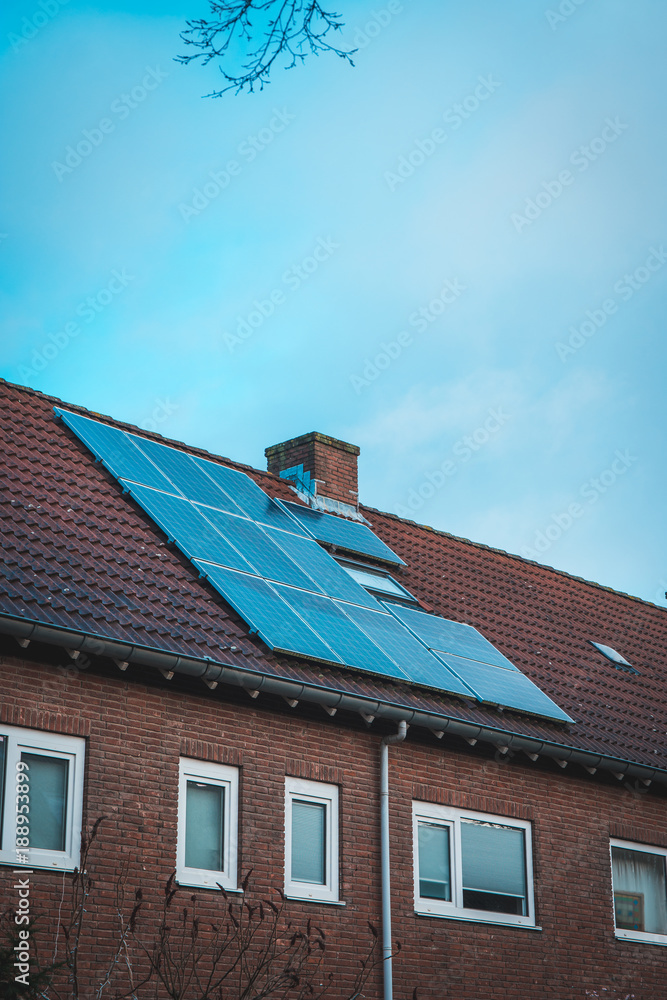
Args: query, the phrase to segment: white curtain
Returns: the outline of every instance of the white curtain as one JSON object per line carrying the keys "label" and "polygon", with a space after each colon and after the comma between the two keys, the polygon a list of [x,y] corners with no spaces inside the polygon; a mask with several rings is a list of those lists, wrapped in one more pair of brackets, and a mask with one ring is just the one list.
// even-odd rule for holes
{"label": "white curtain", "polygon": [[648,933],[667,934],[667,895],[665,865],[665,856],[616,847],[612,847],[613,891],[639,895],[643,898],[644,924],[643,930]]}

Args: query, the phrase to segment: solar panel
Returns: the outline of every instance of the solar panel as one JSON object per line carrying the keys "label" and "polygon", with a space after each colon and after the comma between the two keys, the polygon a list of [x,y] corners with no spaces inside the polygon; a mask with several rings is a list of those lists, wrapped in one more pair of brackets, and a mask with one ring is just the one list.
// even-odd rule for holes
{"label": "solar panel", "polygon": [[178,546],[190,558],[203,558],[235,569],[253,572],[252,568],[235,547],[212,526],[198,511],[196,507],[184,498],[180,498],[128,482],[122,482],[132,496],[146,512]]}
{"label": "solar panel", "polygon": [[176,492],[172,484],[149,460],[135,445],[131,436],[119,429],[62,409],[54,407],[55,412],[62,418],[64,422],[83,442],[115,477],[124,478],[172,493]]}
{"label": "solar panel", "polygon": [[572,722],[571,718],[564,712],[526,676],[517,670],[511,670],[450,654],[439,654],[444,662],[475,690],[482,701],[566,722]]}
{"label": "solar panel", "polygon": [[367,525],[318,511],[290,502],[280,502],[299,523],[318,540],[353,553],[370,556],[376,559],[396,565],[404,565],[404,563]]}
{"label": "solar panel", "polygon": [[239,514],[243,513],[236,503],[211,480],[187,453],[153,440],[128,435],[137,445],[160,469],[163,473],[178,489],[186,498],[229,512]]}
{"label": "solar panel", "polygon": [[409,632],[390,614],[379,614],[363,608],[346,605],[345,611],[397,664],[407,679],[413,682],[468,698],[475,698],[475,692],[468,687]]}
{"label": "solar panel", "polygon": [[298,654],[335,663],[341,662],[335,653],[281,597],[271,585],[260,578],[236,572],[195,559],[195,564],[199,570],[270,648]]}
{"label": "solar panel", "polygon": [[282,598],[306,621],[311,628],[321,636],[325,636],[327,644],[331,646],[345,665],[381,674],[385,676],[397,676],[404,680],[405,676],[396,665],[330,598],[304,591],[277,585],[276,589]]}
{"label": "solar panel", "polygon": [[307,572],[314,582],[309,589],[321,591],[329,596],[378,610],[381,610],[379,603],[342,568],[315,540],[280,531],[272,531],[271,536],[291,557],[297,563]]}
{"label": "solar panel", "polygon": [[217,486],[233,500],[248,518],[261,524],[275,527],[298,534],[306,534],[301,526],[292,519],[279,505],[260,489],[254,481],[244,473],[198,457],[193,456],[193,462],[214,481]]}
{"label": "solar panel", "polygon": [[470,658],[516,671],[516,667],[479,632],[472,626],[452,621],[392,603],[390,610],[420,638],[429,648]]}
{"label": "solar panel", "polygon": [[[201,507],[201,512],[229,542],[241,552],[256,574],[268,580],[291,584],[298,587],[314,588],[314,583],[306,573],[280,548],[274,543],[269,535],[270,529],[266,529],[244,517],[238,517],[211,508]],[[218,561],[209,555],[210,561]]]}

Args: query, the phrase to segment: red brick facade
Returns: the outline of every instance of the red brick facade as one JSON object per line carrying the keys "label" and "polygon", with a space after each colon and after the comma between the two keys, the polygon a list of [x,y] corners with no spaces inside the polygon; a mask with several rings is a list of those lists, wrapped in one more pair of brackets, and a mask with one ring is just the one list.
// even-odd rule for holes
{"label": "red brick facade", "polygon": [[[422,730],[409,731],[406,743],[390,748],[391,842],[394,936],[403,946],[394,963],[394,994],[397,1000],[409,1000],[416,986],[421,1000],[513,1000],[611,998],[665,1000],[667,953],[663,947],[615,940],[609,853],[610,835],[666,847],[665,792],[654,785],[646,793],[608,776],[589,777],[580,767],[562,770],[553,762],[532,763],[520,755],[506,760],[487,747],[471,747],[456,737],[439,741]],[[188,680],[163,681],[156,673],[131,666],[123,675],[107,661],[96,662],[85,672],[53,665],[69,663],[67,654],[38,647],[43,664],[20,652],[13,639],[4,638],[0,674],[3,695],[0,722],[86,736],[84,827],[106,815],[89,864],[96,884],[89,906],[95,938],[84,941],[83,973],[101,974],[114,921],[114,886],[122,864],[129,863],[128,888],[141,883],[146,901],[140,932],[150,934],[164,884],[174,870],[179,755],[224,762],[240,768],[239,870],[253,869],[253,883],[265,893],[284,880],[284,776],[295,775],[338,784],[340,791],[340,873],[342,906],[290,901],[289,916],[298,925],[311,917],[327,931],[328,967],[338,974],[332,997],[347,996],[368,937],[366,920],[379,921],[380,893],[378,774],[379,741],[391,727],[376,723],[368,728],[352,714],[330,718],[320,709],[299,704],[294,710],[264,694],[254,701],[244,693],[221,688],[212,693]],[[414,915],[410,802],[415,798],[531,821],[538,930]],[[69,876],[49,871],[34,871],[31,902],[46,940],[53,932]],[[220,905],[218,892],[182,889],[179,896],[185,906],[194,892],[205,912]],[[13,874],[0,866],[3,900],[12,903]],[[363,992],[371,1000],[383,996],[379,968]]]}

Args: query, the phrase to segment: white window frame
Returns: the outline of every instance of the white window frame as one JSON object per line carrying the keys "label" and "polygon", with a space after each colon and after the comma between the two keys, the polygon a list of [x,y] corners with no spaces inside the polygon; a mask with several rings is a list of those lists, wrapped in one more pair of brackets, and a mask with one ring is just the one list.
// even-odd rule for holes
{"label": "white window frame", "polygon": [[[178,823],[176,862],[176,882],[181,885],[214,889],[222,887],[226,890],[238,891],[238,804],[239,776],[238,768],[212,762],[181,757],[179,763]],[[223,787],[225,791],[223,821],[223,870],[215,871],[185,866],[187,780],[197,781]]]}
{"label": "white window frame", "polygon": [[[333,903],[339,902],[339,790],[337,785],[287,777],[285,783],[285,895],[291,898]],[[325,872],[326,880],[324,885],[293,880],[291,874],[292,846],[292,803],[296,799],[326,806],[325,830],[326,834]]]}
{"label": "white window frame", "polygon": [[0,727],[0,734],[6,746],[5,763],[4,807],[2,811],[2,838],[0,842],[0,864],[17,866],[16,832],[17,828],[17,810],[26,802],[17,802],[16,783],[16,766],[23,751],[67,760],[69,765],[65,817],[65,849],[60,851],[32,848],[18,848],[23,853],[27,854],[27,867],[32,868],[72,871],[79,866],[82,827],[85,739],[28,729],[2,725]]}
{"label": "white window frame", "polygon": [[[413,801],[413,845],[414,907],[418,914],[461,920],[536,928],[533,877],[531,823],[518,819],[443,806],[427,802]],[[467,819],[485,822],[522,830],[524,834],[526,878],[526,892],[527,916],[464,908],[463,902],[461,837],[461,820]],[[418,836],[418,825],[421,821],[449,828],[450,856],[451,901],[429,899],[420,895]]]}
{"label": "white window frame", "polygon": [[636,853],[644,853],[662,856],[665,858],[665,864],[667,869],[667,849],[660,847],[623,840],[615,838],[610,838],[610,869],[612,892],[612,916],[616,938],[626,940],[667,946],[667,934],[663,934],[616,928],[613,876],[613,866],[611,856],[611,849],[615,847],[630,850]]}

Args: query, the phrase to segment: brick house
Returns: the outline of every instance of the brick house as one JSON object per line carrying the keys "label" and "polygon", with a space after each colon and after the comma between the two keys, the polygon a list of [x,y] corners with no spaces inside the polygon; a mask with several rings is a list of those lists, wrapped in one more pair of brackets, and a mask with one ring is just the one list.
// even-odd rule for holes
{"label": "brick house", "polygon": [[[315,433],[267,449],[268,473],[253,469],[8,383],[0,385],[3,446],[0,749],[4,777],[0,877],[5,906],[16,906],[16,871],[29,870],[31,912],[39,915],[45,940],[54,933],[71,873],[79,864],[80,831],[105,816],[88,863],[98,886],[82,945],[81,982],[100,982],[103,945],[115,918],[114,887],[122,868],[130,886],[142,885],[150,930],[151,903],[174,872],[180,893],[213,915],[224,889],[234,898],[248,869],[261,893],[279,886],[294,924],[312,919],[327,931],[327,964],[337,975],[331,996],[349,997],[371,919],[401,951],[374,968],[362,995],[473,1000],[600,997],[663,1000],[667,995],[667,706],[667,612],[645,601],[356,503],[358,447]],[[14,784],[17,765],[31,769],[29,850],[20,858]]]}

